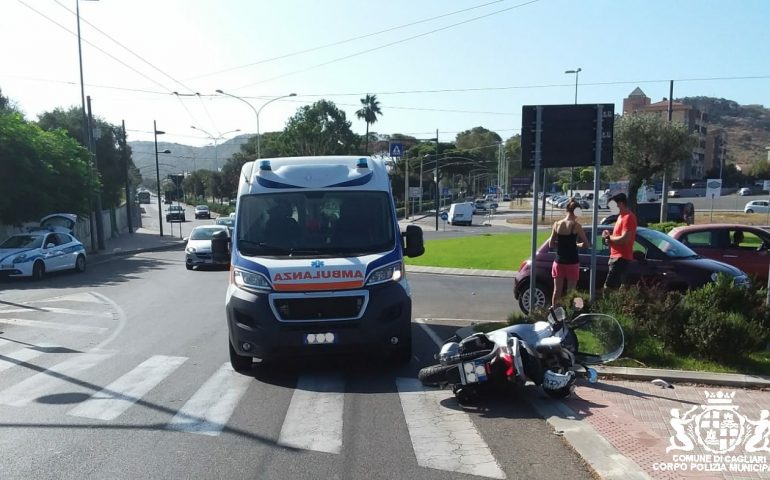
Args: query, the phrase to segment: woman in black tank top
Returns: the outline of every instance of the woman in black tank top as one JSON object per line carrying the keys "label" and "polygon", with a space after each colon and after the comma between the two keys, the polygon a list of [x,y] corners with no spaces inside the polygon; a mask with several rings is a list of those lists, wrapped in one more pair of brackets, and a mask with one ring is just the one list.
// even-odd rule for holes
{"label": "woman in black tank top", "polygon": [[552,301],[552,305],[556,305],[565,292],[574,289],[579,279],[579,260],[578,249],[591,247],[582,227],[578,221],[575,212],[580,206],[573,198],[566,205],[567,217],[554,223],[549,243],[551,249],[556,248],[556,257],[552,266],[552,275],[554,283]]}

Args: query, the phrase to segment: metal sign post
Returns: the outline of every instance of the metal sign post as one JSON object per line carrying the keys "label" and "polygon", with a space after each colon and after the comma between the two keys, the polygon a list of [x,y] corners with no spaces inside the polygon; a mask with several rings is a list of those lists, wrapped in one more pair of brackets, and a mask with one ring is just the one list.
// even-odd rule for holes
{"label": "metal sign post", "polygon": [[542,117],[543,106],[538,106],[536,110],[535,131],[535,143],[534,147],[535,157],[533,191],[532,227],[531,242],[531,254],[529,300],[529,309],[531,314],[534,308],[536,302],[534,293],[536,290],[536,263],[538,212],[538,193],[539,189],[538,181],[540,176],[541,160]]}
{"label": "metal sign post", "polygon": [[[600,180],[600,174],[602,155],[603,126],[604,110],[602,104],[597,104],[595,154],[594,177],[594,191],[592,227],[592,239],[593,243],[591,252],[590,269],[589,294],[590,302],[592,303],[596,300],[597,276],[597,251],[600,241],[598,238],[598,204]],[[611,115],[615,114],[612,112],[607,112]]]}

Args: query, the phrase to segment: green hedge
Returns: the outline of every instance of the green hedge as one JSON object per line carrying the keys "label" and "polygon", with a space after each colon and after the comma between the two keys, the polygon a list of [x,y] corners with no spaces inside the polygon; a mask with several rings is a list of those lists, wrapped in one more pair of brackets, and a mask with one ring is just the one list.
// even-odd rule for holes
{"label": "green hedge", "polygon": [[671,222],[666,222],[662,223],[654,223],[648,224],[647,228],[659,231],[663,233],[669,233],[673,229],[680,226],[685,226],[687,223]]}

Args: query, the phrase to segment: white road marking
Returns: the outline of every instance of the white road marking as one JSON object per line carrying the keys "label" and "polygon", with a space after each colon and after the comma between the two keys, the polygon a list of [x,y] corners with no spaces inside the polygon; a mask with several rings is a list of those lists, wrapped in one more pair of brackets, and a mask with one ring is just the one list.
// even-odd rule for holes
{"label": "white road marking", "polygon": [[396,378],[400,399],[418,465],[423,467],[505,480],[505,475],[467,413],[442,406],[441,402],[453,397],[451,391],[430,389],[424,388],[418,380],[410,378]]}
{"label": "white road marking", "polygon": [[151,390],[187,360],[187,357],[175,357],[160,355],[155,355],[146,360],[129,372],[119,378],[67,413],[68,415],[103,420],[112,420],[116,418],[135,403],[144,395]]}
{"label": "white road marking", "polygon": [[113,313],[101,311],[89,311],[55,307],[43,307],[41,308],[20,308],[4,309],[0,310],[0,314],[4,315],[12,313],[34,313],[38,312],[43,313],[52,313],[79,316],[95,316],[111,318]]}
{"label": "white road marking", "polygon": [[340,454],[342,446],[342,436],[344,397],[344,381],[340,375],[304,375],[299,378],[286,415],[278,441],[279,445],[309,450]]}
{"label": "white road marking", "polygon": [[78,387],[70,378],[94,366],[110,357],[113,353],[84,353],[75,355],[61,363],[22,381],[0,393],[0,404],[12,406],[24,406],[46,393],[62,386]]}
{"label": "white road marking", "polygon": [[218,436],[228,421],[238,403],[254,379],[234,371],[228,361],[214,373],[183,406],[168,424],[167,428],[173,430],[212,436]]}
{"label": "white road marking", "polygon": [[22,349],[6,354],[0,354],[0,372],[7,370],[17,365],[21,362],[27,362],[43,354],[42,351],[30,348],[22,348]]}
{"label": "white road marking", "polygon": [[0,318],[0,324],[16,325],[21,326],[37,328],[88,333],[103,333],[109,329],[105,327],[98,327],[83,325],[64,324],[39,320],[35,320],[12,318]]}
{"label": "white road marking", "polygon": [[445,342],[425,323],[423,318],[415,318],[415,322],[423,329],[434,342],[437,346],[441,347]]}
{"label": "white road marking", "polygon": [[67,295],[52,297],[45,299],[38,300],[31,302],[26,302],[29,303],[60,302],[67,301],[89,303],[103,303],[99,298],[93,296],[91,292],[85,292],[83,293],[79,293]]}

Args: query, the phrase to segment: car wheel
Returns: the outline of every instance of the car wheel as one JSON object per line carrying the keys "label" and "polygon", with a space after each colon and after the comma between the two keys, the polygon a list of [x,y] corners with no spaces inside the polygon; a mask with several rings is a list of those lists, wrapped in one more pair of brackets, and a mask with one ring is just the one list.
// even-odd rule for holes
{"label": "car wheel", "polygon": [[85,272],[86,268],[86,259],[84,255],[78,255],[76,259],[75,265],[75,269],[76,271],[81,273]]}
{"label": "car wheel", "polygon": [[752,209],[748,209],[747,208],[746,213],[752,214],[750,213],[754,213]]}
{"label": "car wheel", "polygon": [[[519,301],[518,299],[520,310],[526,314],[530,314],[529,282],[526,282],[519,290]],[[544,308],[548,302],[548,294],[546,289],[542,285],[538,283],[535,288],[535,308]]]}
{"label": "car wheel", "polygon": [[33,266],[32,273],[32,277],[31,277],[33,281],[37,281],[42,280],[45,274],[45,264],[41,261],[36,261]]}
{"label": "car wheel", "polygon": [[237,353],[228,338],[229,354],[230,362],[232,367],[236,372],[243,373],[250,371],[253,365],[253,361],[252,357],[248,356],[242,356]]}

